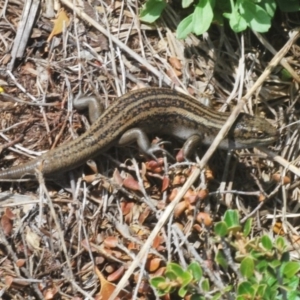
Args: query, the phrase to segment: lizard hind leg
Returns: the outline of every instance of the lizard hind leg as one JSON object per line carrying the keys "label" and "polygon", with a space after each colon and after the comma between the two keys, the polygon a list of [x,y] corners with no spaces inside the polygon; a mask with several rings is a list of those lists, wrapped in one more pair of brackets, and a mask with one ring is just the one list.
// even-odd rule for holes
{"label": "lizard hind leg", "polygon": [[73,100],[73,104],[75,108],[79,110],[83,110],[87,109],[88,110],[89,120],[92,124],[100,117],[104,110],[103,106],[100,102],[95,96],[91,95],[92,96],[78,96]]}

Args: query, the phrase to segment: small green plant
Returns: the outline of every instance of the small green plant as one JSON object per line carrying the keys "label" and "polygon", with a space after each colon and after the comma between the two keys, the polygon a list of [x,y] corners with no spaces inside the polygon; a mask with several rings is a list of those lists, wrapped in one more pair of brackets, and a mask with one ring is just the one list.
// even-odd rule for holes
{"label": "small green plant", "polygon": [[[198,263],[194,262],[188,266],[186,270],[185,270],[179,265],[175,263],[169,263],[166,268],[164,276],[155,277],[150,280],[151,285],[155,288],[159,296],[164,296],[162,295],[170,294],[178,290],[178,296],[183,297],[188,293],[193,293],[193,290],[196,294],[196,286],[193,284],[201,282],[202,276],[202,270]],[[203,282],[205,288],[207,285],[207,283],[204,283],[205,279]],[[201,298],[197,298],[198,300],[203,299]]]}
{"label": "small green plant", "polygon": [[247,299],[265,300],[274,299],[286,299],[293,300],[300,299],[300,284],[299,279],[300,267],[300,263],[291,261],[287,250],[288,246],[286,240],[280,236],[272,239],[269,235],[265,234],[261,236],[250,238],[249,236],[252,230],[252,219],[248,219],[243,226],[240,224],[239,215],[236,210],[228,210],[225,214],[222,221],[215,224],[214,228],[216,249],[220,249],[215,255],[216,270],[221,267],[225,273],[231,268],[236,274],[236,279],[231,282],[222,284],[227,287],[221,291],[215,287],[211,288],[211,282],[208,277],[197,262],[192,262],[185,271],[180,265],[173,263],[168,263],[164,276],[155,277],[150,280],[151,285],[155,288],[159,296],[170,294],[177,292],[180,297],[191,295],[193,300],[200,300],[205,299],[205,294],[209,293],[213,299],[221,299],[224,293],[230,292],[231,297],[238,300]]}
{"label": "small green plant", "polygon": [[[215,225],[215,235],[225,242],[235,254],[234,258],[236,262],[240,262],[239,271],[240,277],[236,289],[236,299],[296,299],[300,299],[300,285],[299,279],[300,263],[290,261],[289,251],[287,253],[287,242],[283,237],[279,236],[272,240],[270,236],[266,234],[255,238],[249,238],[252,226],[252,219],[248,219],[242,228],[239,220],[239,216],[237,210],[228,210],[225,214],[223,220]],[[223,250],[219,250],[216,256],[216,262],[226,270],[228,269],[228,259]]]}
{"label": "small green plant", "polygon": [[[192,4],[194,7],[194,11],[182,20],[178,26],[177,31],[177,37],[181,39],[185,38],[190,33],[195,33],[196,35],[200,35],[207,31],[213,22],[220,24],[223,24],[224,18],[229,20],[230,27],[235,32],[239,32],[243,31],[249,27],[253,30],[259,32],[267,32],[270,28],[272,19],[278,6],[281,11],[286,12],[295,12],[300,10],[300,0],[200,0],[196,1],[192,0],[182,0],[181,3],[183,9],[190,7]],[[152,23],[160,17],[167,4],[167,0],[147,0],[140,13],[140,19],[145,22]]]}

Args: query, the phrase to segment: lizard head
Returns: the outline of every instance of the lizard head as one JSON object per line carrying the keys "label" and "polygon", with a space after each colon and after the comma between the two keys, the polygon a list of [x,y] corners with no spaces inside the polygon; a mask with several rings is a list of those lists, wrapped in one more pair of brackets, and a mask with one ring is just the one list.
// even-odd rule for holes
{"label": "lizard head", "polygon": [[228,133],[229,145],[234,148],[249,148],[271,144],[273,142],[278,138],[278,134],[276,128],[269,123],[266,119],[245,114],[241,113]]}

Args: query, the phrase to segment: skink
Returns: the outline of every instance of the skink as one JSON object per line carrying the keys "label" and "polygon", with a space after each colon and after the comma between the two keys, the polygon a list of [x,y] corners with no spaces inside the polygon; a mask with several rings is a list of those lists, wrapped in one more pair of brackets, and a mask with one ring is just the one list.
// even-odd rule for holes
{"label": "skink", "polygon": [[[217,112],[201,104],[191,97],[168,88],[147,88],[130,92],[115,100],[109,108],[91,125],[90,129],[78,138],[60,146],[25,164],[0,171],[0,179],[18,179],[28,175],[35,175],[35,169],[39,169],[45,176],[70,170],[78,166],[114,145],[124,145],[136,141],[142,151],[151,155],[153,151],[146,134],[151,133],[165,134],[174,136],[186,141],[186,155],[190,151],[189,146],[196,140],[200,140],[204,144],[209,145],[212,141],[229,116],[229,113]],[[266,145],[275,141],[277,136],[276,129],[264,119],[246,114],[240,114],[237,120],[232,127],[226,139],[221,142],[220,148],[249,148],[261,145]]]}

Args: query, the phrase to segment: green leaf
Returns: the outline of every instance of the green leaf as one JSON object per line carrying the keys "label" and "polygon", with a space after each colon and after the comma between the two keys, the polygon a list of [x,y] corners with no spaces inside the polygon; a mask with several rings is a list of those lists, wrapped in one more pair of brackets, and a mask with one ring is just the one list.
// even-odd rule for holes
{"label": "green leaf", "polygon": [[238,232],[236,231],[241,231],[241,226],[239,220],[239,215],[237,210],[228,210],[225,212],[224,219],[224,220],[227,226],[229,231]]}
{"label": "green leaf", "polygon": [[291,291],[286,294],[286,299],[291,300],[299,300],[300,296],[300,295],[299,291]]}
{"label": "green leaf", "polygon": [[265,249],[270,251],[271,249],[272,251],[273,245],[273,244],[270,238],[268,237],[270,236],[265,235],[263,237],[262,235],[261,242],[262,244]]}
{"label": "green leaf", "polygon": [[283,274],[288,278],[290,278],[294,276],[295,274],[299,272],[300,268],[300,263],[298,262],[288,262],[284,264],[283,269]]}
{"label": "green leaf", "polygon": [[270,267],[273,269],[275,269],[279,267],[280,267],[280,266],[282,263],[280,260],[276,259],[272,260],[271,262],[267,262],[266,260],[266,262],[269,266]]}
{"label": "green leaf", "polygon": [[254,290],[251,283],[246,281],[241,283],[238,286],[238,295],[240,296],[244,295],[243,296],[250,298],[248,299],[252,299],[253,293],[254,295]]}
{"label": "green leaf", "polygon": [[208,279],[204,279],[201,283],[201,287],[204,292],[209,292],[210,290],[210,286],[209,281]]}
{"label": "green leaf", "polygon": [[200,263],[194,262],[192,262],[187,268],[187,272],[188,270],[191,274],[194,280],[198,282],[202,277],[203,273],[201,268],[199,264]]}
{"label": "green leaf", "polygon": [[165,278],[161,276],[159,276],[157,277],[151,278],[150,281],[151,286],[153,286],[156,290],[158,292],[159,296],[162,296],[168,294],[172,289],[172,285],[171,287],[170,282],[167,282]]}
{"label": "green leaf", "polygon": [[191,300],[205,300],[205,297],[202,296],[198,294],[193,294],[190,299]]}
{"label": "green leaf", "polygon": [[214,227],[215,234],[220,235],[218,236],[223,237],[227,235],[228,233],[228,228],[225,222],[223,221],[219,222],[217,222]]}
{"label": "green leaf", "polygon": [[275,1],[265,0],[260,0],[259,3],[259,4],[268,14],[271,18],[274,16],[276,10],[276,6],[277,6]]}
{"label": "green leaf", "polygon": [[180,278],[182,281],[181,285],[184,286],[185,286],[191,283],[193,279],[193,277],[191,273],[187,271],[185,271],[181,276]]}
{"label": "green leaf", "polygon": [[144,22],[151,23],[155,22],[161,15],[162,12],[166,6],[166,1],[164,0],[147,0],[140,13],[140,20]]}
{"label": "green leaf", "polygon": [[241,274],[245,277],[249,279],[249,278],[253,276],[254,272],[254,261],[250,256],[246,257],[242,260],[240,268]]}
{"label": "green leaf", "polygon": [[215,260],[217,263],[218,264],[226,270],[227,270],[228,266],[228,262],[224,255],[222,250],[218,250],[218,251],[215,257]]}
{"label": "green leaf", "polygon": [[156,277],[150,279],[150,284],[157,289],[158,287],[161,283],[165,283],[166,281],[166,279],[164,277],[160,276]]}
{"label": "green leaf", "polygon": [[249,219],[248,218],[244,224],[243,229],[243,233],[244,237],[247,237],[250,233],[252,229],[253,220],[254,219],[250,218]]}
{"label": "green leaf", "polygon": [[255,31],[260,32],[267,32],[269,29],[271,25],[271,18],[266,11],[259,6],[253,3],[252,1],[248,0],[239,0],[239,5],[238,7],[242,17],[243,17],[248,24],[249,27]]}
{"label": "green leaf", "polygon": [[[222,299],[223,295],[223,294],[219,292],[217,293],[213,296],[212,300],[217,300]],[[193,300],[192,298],[191,300]]]}
{"label": "green leaf", "polygon": [[281,253],[284,252],[287,246],[284,238],[280,236],[278,237],[277,238],[275,242],[276,247]]}
{"label": "green leaf", "polygon": [[256,292],[256,298],[260,299],[264,299],[266,291],[268,287],[266,284],[261,284],[257,287]]}
{"label": "green leaf", "polygon": [[298,288],[298,292],[300,292],[299,289],[299,284],[300,278],[297,276],[295,276],[291,278],[286,278],[283,282],[284,285],[289,287],[292,290],[297,290]]}
{"label": "green leaf", "polygon": [[188,291],[188,286],[184,286],[180,288],[178,292],[178,295],[183,298],[184,296],[185,298],[185,296]]}
{"label": "green leaf", "polygon": [[281,11],[286,12],[296,12],[300,10],[300,4],[298,0],[288,0],[290,1],[284,0],[277,0],[278,5],[281,10]]}
{"label": "green leaf", "polygon": [[286,69],[282,69],[280,73],[280,75],[281,79],[286,81],[290,81],[294,78],[293,77]]}
{"label": "green leaf", "polygon": [[224,17],[229,19],[229,23],[232,30],[236,32],[240,32],[246,29],[247,27],[247,23],[237,10],[235,10],[231,13],[224,13],[223,15]]}
{"label": "green leaf", "polygon": [[265,271],[268,267],[269,266],[269,262],[265,260],[261,260],[263,261],[259,261],[256,266],[257,271],[259,271],[261,273],[265,272]]}
{"label": "green leaf", "polygon": [[183,19],[179,24],[177,28],[177,32],[176,36],[178,39],[182,39],[186,38],[188,34],[192,32],[193,26],[193,14],[190,14],[190,15]]}
{"label": "green leaf", "polygon": [[182,7],[185,8],[189,7],[193,1],[194,0],[182,0]]}
{"label": "green leaf", "polygon": [[193,28],[192,30],[196,35],[200,35],[207,31],[210,26],[213,19],[213,9],[212,5],[214,1],[210,0],[199,0],[198,4],[195,7],[195,9],[193,15]]}
{"label": "green leaf", "polygon": [[184,297],[188,291],[189,287],[189,284],[192,282],[193,278],[191,273],[187,271],[185,272],[184,272],[180,278],[182,281],[181,286],[178,292],[178,294],[180,297]]}
{"label": "green leaf", "polygon": [[166,268],[165,275],[165,276],[171,280],[177,280],[179,278],[183,278],[184,276],[185,271],[183,270],[181,266],[175,263],[169,263]]}

